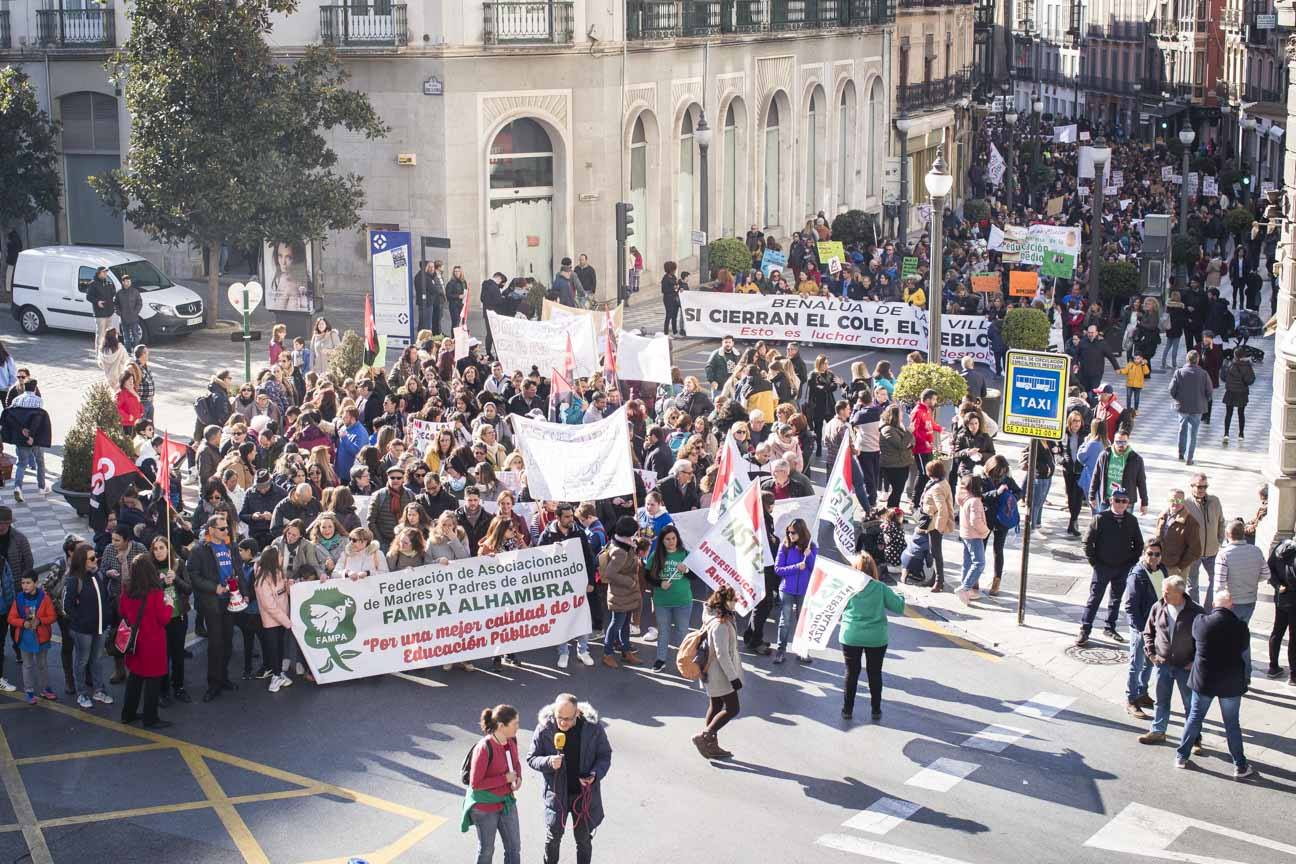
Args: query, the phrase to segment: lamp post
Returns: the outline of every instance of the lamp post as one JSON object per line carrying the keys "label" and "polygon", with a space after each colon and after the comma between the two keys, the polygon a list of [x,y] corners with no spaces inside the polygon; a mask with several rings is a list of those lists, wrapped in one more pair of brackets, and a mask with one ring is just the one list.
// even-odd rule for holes
{"label": "lamp post", "polygon": [[1188,206],[1188,176],[1190,164],[1190,149],[1195,137],[1195,133],[1191,127],[1182,129],[1179,133],[1179,139],[1183,147],[1183,163],[1182,172],[1179,232],[1181,236],[1187,236]]}
{"label": "lamp post", "polygon": [[[1251,116],[1242,116],[1239,123],[1238,170],[1243,172],[1245,161],[1245,133],[1249,131],[1254,132],[1258,124],[1256,118]],[[1245,204],[1249,200],[1250,182],[1251,174],[1250,170],[1246,170],[1246,175],[1247,182],[1242,183],[1242,200]]]}
{"label": "lamp post", "polygon": [[1106,166],[1112,152],[1100,134],[1092,145],[1094,169],[1092,204],[1093,212],[1091,227],[1091,249],[1088,293],[1090,304],[1100,304],[1099,269],[1102,241],[1103,186],[1105,182]]}
{"label": "lamp post", "polygon": [[952,190],[954,178],[949,172],[942,153],[943,148],[938,147],[936,158],[924,179],[926,190],[931,199],[932,206],[931,259],[928,280],[928,326],[929,332],[928,363],[940,363],[940,320],[943,289],[943,210],[946,201]]}
{"label": "lamp post", "polygon": [[694,130],[694,138],[698,145],[700,157],[700,219],[703,241],[699,253],[699,285],[710,280],[709,263],[709,179],[708,152],[713,132],[707,123],[704,110],[701,110],[698,123]]}
{"label": "lamp post", "polygon": [[1008,186],[1007,190],[1009,211],[1015,211],[1015,188],[1016,184],[1015,167],[1015,140],[1016,126],[1019,116],[1015,109],[1010,109],[1005,118],[1008,127],[1006,136],[1008,153]]}
{"label": "lamp post", "polygon": [[1032,93],[1032,102],[1031,106],[1033,115],[1032,128],[1033,147],[1031,165],[1031,171],[1027,187],[1028,201],[1033,200],[1033,185],[1039,172],[1041,144],[1039,134],[1039,129],[1044,105],[1037,91]]}

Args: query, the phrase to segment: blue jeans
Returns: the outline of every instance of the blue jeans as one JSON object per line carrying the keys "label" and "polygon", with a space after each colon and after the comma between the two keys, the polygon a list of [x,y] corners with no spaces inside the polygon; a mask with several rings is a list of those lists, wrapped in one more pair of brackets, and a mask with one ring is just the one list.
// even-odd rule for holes
{"label": "blue jeans", "polygon": [[142,325],[137,322],[135,323],[123,323],[120,328],[122,342],[128,354],[132,354],[135,347],[143,341],[143,334]]}
{"label": "blue jeans", "polygon": [[1177,367],[1179,363],[1178,358],[1180,345],[1182,336],[1167,336],[1165,347],[1160,366],[1161,370],[1166,370],[1172,367]]}
{"label": "blue jeans", "polygon": [[[1220,706],[1228,749],[1236,768],[1244,768],[1248,764],[1245,756],[1239,718],[1242,696],[1219,697]],[[1187,760],[1191,752],[1192,745],[1200,734],[1203,721],[1215,698],[1193,691],[1187,720],[1177,750],[1177,758],[1181,761]]]}
{"label": "blue jeans", "polygon": [[1168,726],[1171,710],[1172,690],[1177,687],[1184,708],[1185,716],[1189,713],[1191,706],[1192,694],[1188,687],[1190,669],[1172,666],[1169,662],[1151,666],[1156,672],[1156,690],[1154,716],[1152,731],[1164,734]]}
{"label": "blue jeans", "polygon": [[630,622],[631,612],[611,612],[604,638],[604,654],[610,654],[619,649],[623,654],[631,651],[630,634]]}
{"label": "blue jeans", "polygon": [[104,684],[100,668],[102,653],[102,636],[98,634],[89,634],[73,631],[73,657],[75,684],[78,697],[89,697],[95,692],[104,691]]}
{"label": "blue jeans", "polygon": [[1139,408],[1142,387],[1127,387],[1126,392],[1127,398],[1126,407],[1137,410]]}
{"label": "blue jeans", "polygon": [[43,447],[33,447],[17,446],[17,461],[15,473],[15,487],[18,491],[22,490],[25,473],[29,468],[36,471],[38,488],[42,490],[46,488],[45,466],[43,458]]}
{"label": "blue jeans", "polygon": [[985,569],[985,539],[963,539],[963,579],[959,590],[969,590],[978,588],[980,579]]}
{"label": "blue jeans", "polygon": [[783,591],[781,597],[777,634],[779,651],[785,650],[790,637],[794,632],[804,600],[804,595],[796,595]]}
{"label": "blue jeans", "polygon": [[[589,642],[588,635],[584,634],[576,638],[578,654],[587,654],[589,651]],[[569,655],[570,641],[559,646],[557,655],[561,658]]]}
{"label": "blue jeans", "polygon": [[1125,567],[1115,567],[1095,566],[1091,579],[1090,592],[1082,618],[1082,629],[1086,634],[1091,630],[1104,594],[1109,592],[1109,602],[1106,629],[1115,629],[1120,610],[1120,605],[1127,584],[1128,572]]}
{"label": "blue jeans", "polygon": [[1036,478],[1034,482],[1033,495],[1031,511],[1031,523],[1034,528],[1038,528],[1041,523],[1044,505],[1051,487],[1052,477],[1046,478]]}
{"label": "blue jeans", "polygon": [[655,615],[658,634],[656,652],[656,660],[667,663],[671,642],[672,627],[676,634],[676,644],[680,644],[688,633],[692,609],[691,604],[686,606],[670,607],[655,605]]}
{"label": "blue jeans", "polygon": [[503,840],[504,850],[504,864],[521,864],[520,845],[520,828],[518,816],[518,810],[516,806],[507,811],[484,812],[474,807],[471,813],[471,820],[477,832],[479,847],[476,864],[492,864],[495,845],[495,837],[497,832]]}
{"label": "blue jeans", "polygon": [[1127,701],[1132,702],[1141,695],[1147,692],[1153,666],[1147,659],[1141,630],[1131,624],[1129,631],[1129,669],[1127,685]]}
{"label": "blue jeans", "polygon": [[1202,417],[1197,414],[1188,414],[1180,413],[1178,448],[1180,458],[1186,457],[1188,461],[1193,461],[1197,444],[1197,439]]}
{"label": "blue jeans", "polygon": [[[1251,603],[1234,603],[1232,610],[1237,618],[1243,622],[1248,624],[1254,613],[1257,604],[1253,602]],[[1247,642],[1247,646],[1243,653],[1243,660],[1247,681],[1250,682],[1251,678],[1251,662],[1250,639],[1248,636]]]}

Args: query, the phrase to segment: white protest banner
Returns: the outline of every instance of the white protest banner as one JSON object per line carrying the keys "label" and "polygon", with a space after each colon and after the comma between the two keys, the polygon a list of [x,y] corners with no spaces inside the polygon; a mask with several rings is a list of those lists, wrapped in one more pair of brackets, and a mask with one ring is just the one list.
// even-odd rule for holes
{"label": "white protest banner", "polygon": [[1076,124],[1068,124],[1070,125],[1054,126],[1053,142],[1057,143],[1077,143],[1078,137],[1078,128]]}
{"label": "white protest banner", "polygon": [[430,447],[434,447],[437,434],[444,429],[454,432],[454,424],[447,422],[437,422],[416,418],[412,418],[407,421],[407,440],[419,454],[425,454]]}
{"label": "white protest banner", "polygon": [[1173,174],[1169,180],[1176,185],[1182,185],[1184,180],[1183,175],[1179,174]]}
{"label": "white protest banner", "polygon": [[1111,172],[1111,179],[1110,181],[1113,186],[1119,187],[1124,185],[1123,171],[1118,171]]}
{"label": "white protest banner", "polygon": [[621,380],[642,381],[671,384],[671,354],[670,337],[664,333],[650,338],[622,331],[617,334],[616,349],[616,371]]}
{"label": "white protest banner", "polygon": [[1083,141],[1086,142],[1091,140],[1091,136],[1090,132],[1086,131],[1081,131],[1078,136],[1079,141]]}
{"label": "white protest banner", "polygon": [[357,579],[298,582],[291,587],[292,631],[317,681],[323,684],[554,646],[590,632],[591,622],[586,596],[588,577],[579,541],[575,539],[556,544],[461,560],[448,565],[429,565]]}
{"label": "white protest banner", "polygon": [[454,358],[456,362],[469,356],[470,350],[470,337],[467,329],[460,326],[453,327],[454,349]]}
{"label": "white protest banner", "polygon": [[533,499],[577,502],[634,494],[635,487],[625,406],[596,423],[577,425],[551,423],[513,415],[514,439],[526,465],[528,488]]}
{"label": "white protest banner", "polygon": [[[793,519],[801,518],[809,525],[815,517],[819,503],[819,495],[776,500],[770,526],[774,535],[781,537]],[[714,526],[708,519],[709,513],[707,507],[672,514],[672,520],[680,532],[684,547],[688,549],[694,549]],[[773,555],[766,545],[764,559],[764,566],[771,566],[775,563]]]}
{"label": "white protest banner", "polygon": [[811,649],[823,649],[827,647],[832,633],[839,621],[846,605],[852,596],[864,588],[870,578],[867,574],[837,562],[825,559],[821,556],[817,558],[814,571],[811,575],[793,638],[791,647],[794,653],[802,653]]}
{"label": "white protest banner", "polygon": [[989,250],[997,251],[1001,249],[1005,238],[1005,234],[1002,228],[996,225],[992,224],[990,228],[989,236],[987,246]]}
{"label": "white protest banner", "polygon": [[1119,204],[1121,210],[1123,211],[1127,209],[1132,203],[1132,199],[1120,199]]}
{"label": "white protest banner", "polygon": [[1109,197],[1113,197],[1119,194],[1119,189],[1116,185],[1112,185],[1104,188],[1104,195]]}
{"label": "white protest banner", "polygon": [[1206,175],[1202,181],[1202,197],[1218,197],[1218,182],[1216,177],[1212,175]]}
{"label": "white protest banner", "polygon": [[645,492],[651,491],[659,482],[655,470],[634,469],[644,484]]}
{"label": "white protest banner", "polygon": [[852,467],[854,463],[852,446],[847,442],[840,447],[835,463],[831,469],[816,518],[817,541],[821,554],[830,554],[834,545],[842,559],[847,560],[856,553],[857,530],[854,515],[859,505],[853,489]]}
{"label": "white protest banner", "polygon": [[990,146],[991,151],[986,172],[986,179],[992,185],[997,186],[1002,183],[1006,169],[1006,162],[998,149],[992,142]]}
{"label": "white protest banner", "polygon": [[592,316],[562,316],[546,321],[532,321],[520,318],[501,316],[488,310],[487,315],[496,353],[507,373],[519,370],[526,372],[535,365],[542,376],[548,377],[554,369],[563,370],[568,335],[571,339],[575,375],[583,377],[589,376],[600,370]]}
{"label": "white protest banner", "polygon": [[685,560],[685,566],[715,590],[725,586],[733,589],[737,597],[736,614],[744,615],[757,605],[765,594],[763,569],[768,547],[760,500],[760,487],[753,483],[719,521],[693,549]]}
{"label": "white protest banner", "polygon": [[1170,181],[1174,175],[1174,170],[1172,166],[1163,166],[1161,172],[1161,177],[1162,181]]}
{"label": "white protest banner", "polygon": [[590,310],[565,306],[545,298],[542,303],[541,320],[552,320],[567,317],[588,317],[593,319],[595,332],[600,334],[606,331],[608,314],[612,316],[613,328],[619,330],[623,328],[623,305],[618,305],[611,312],[600,310]]}
{"label": "white protest banner", "polygon": [[[1030,226],[1028,233],[1028,239],[1043,244],[1044,250],[1073,255],[1078,255],[1080,250],[1081,230],[1078,226],[1060,225],[1055,225],[1043,223],[1037,223]],[[1023,253],[1022,263],[1034,263],[1027,260]]]}
{"label": "white protest banner", "polygon": [[[907,350],[925,350],[927,346],[927,311],[904,303],[886,303],[788,295],[743,295],[691,290],[680,294],[689,336],[719,338],[728,335],[738,338],[795,341],[805,344],[839,344]],[[983,363],[993,362],[986,319],[982,316],[942,316],[941,335],[943,361],[953,361],[966,354]]]}

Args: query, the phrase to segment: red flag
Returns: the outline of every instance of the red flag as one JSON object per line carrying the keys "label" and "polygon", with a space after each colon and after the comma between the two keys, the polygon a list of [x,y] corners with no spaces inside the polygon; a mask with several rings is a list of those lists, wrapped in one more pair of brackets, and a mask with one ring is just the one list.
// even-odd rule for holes
{"label": "red flag", "polygon": [[570,334],[568,334],[563,363],[563,370],[552,369],[550,393],[551,414],[561,422],[557,412],[563,395],[574,392],[574,356]]}
{"label": "red flag", "polygon": [[171,473],[174,466],[180,459],[187,456],[188,448],[181,442],[170,439],[169,434],[165,433],[162,446],[159,452],[158,486],[162,493],[163,497],[169,500],[171,488]]}
{"label": "red flag", "polygon": [[90,524],[97,532],[106,529],[108,512],[114,511],[122,494],[134,481],[136,475],[142,477],[136,465],[101,429],[96,429],[91,470]]}
{"label": "red flag", "polygon": [[372,300],[372,296],[367,294],[365,298],[364,313],[364,339],[366,352],[370,360],[377,354],[378,346]]}

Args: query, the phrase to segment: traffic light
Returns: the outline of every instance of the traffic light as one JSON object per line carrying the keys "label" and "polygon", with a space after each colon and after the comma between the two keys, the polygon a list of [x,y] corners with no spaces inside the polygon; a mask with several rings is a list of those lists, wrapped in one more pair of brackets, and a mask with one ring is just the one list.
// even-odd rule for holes
{"label": "traffic light", "polygon": [[616,236],[618,241],[623,244],[634,235],[633,225],[634,221],[632,214],[634,208],[633,204],[626,202],[617,202],[616,206]]}

